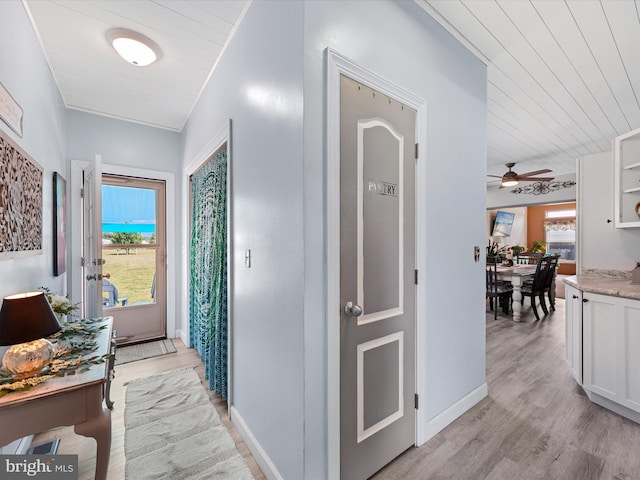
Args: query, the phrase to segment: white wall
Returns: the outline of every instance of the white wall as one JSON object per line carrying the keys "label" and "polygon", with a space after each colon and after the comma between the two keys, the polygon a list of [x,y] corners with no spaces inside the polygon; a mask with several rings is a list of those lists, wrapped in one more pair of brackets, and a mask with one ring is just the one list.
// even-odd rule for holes
{"label": "white wall", "polygon": [[52,190],[53,172],[58,172],[68,179],[68,166],[66,158],[65,118],[63,104],[22,4],[18,1],[2,1],[0,5],[0,82],[6,88],[23,110],[23,138],[19,138],[6,124],[0,121],[0,129],[7,134],[43,168],[43,255],[0,261],[0,299],[9,294],[34,289],[44,285],[60,293],[66,293],[66,274],[57,277],[53,277]]}
{"label": "white wall", "polygon": [[[511,192],[514,188],[526,186],[528,182],[522,182],[516,187],[507,187],[500,189],[498,185],[492,185],[487,187],[487,208],[493,209],[511,206],[525,206],[572,202],[576,201],[576,185],[565,189],[562,189],[542,195],[526,194],[515,194]],[[576,181],[576,173],[558,175],[554,176],[556,181]]]}
{"label": "white wall", "polygon": [[180,170],[180,161],[182,153],[181,137],[179,133],[74,110],[67,110],[67,157],[71,160],[93,161],[96,154],[102,155],[102,161],[106,164],[140,168],[155,171],[171,172],[177,174]]}
{"label": "white wall", "polygon": [[[426,346],[428,396],[423,403],[431,419],[484,383],[485,359],[482,263],[473,263],[473,245],[484,246],[486,70],[482,64],[413,3],[386,0],[377,2],[254,2],[217,68],[183,132],[183,163],[192,160],[229,117],[233,119],[234,260],[234,407],[283,478],[324,478],[326,473],[326,363],[324,293],[324,125],[324,48],[330,47],[428,101],[427,147],[427,244],[420,246],[426,253],[428,267],[421,284],[428,300],[426,337],[417,340]],[[0,3],[0,79],[25,110],[25,136],[17,142],[45,168],[44,256],[0,262],[0,295],[48,284],[57,291],[64,290],[64,277],[52,278],[51,179],[53,170],[68,174],[68,159],[89,159],[101,152],[105,163],[168,171],[178,141],[175,134],[69,111],[68,155],[65,135],[67,116],[36,39],[19,1]],[[253,249],[252,269],[244,268],[244,251]],[[457,172],[455,186],[450,181],[451,171]]]}
{"label": "white wall", "polygon": [[578,273],[591,269],[606,270],[631,271],[640,259],[640,228],[630,228],[618,229],[614,227],[613,192],[613,161],[611,151],[582,157],[578,161],[578,173],[579,183],[577,207],[577,217],[578,237],[577,241],[578,257]]}
{"label": "white wall", "polygon": [[[232,171],[233,209],[231,213],[234,232],[232,265],[234,270],[233,301],[233,407],[284,478],[303,479],[303,294],[304,290],[303,223],[303,143],[302,133],[303,43],[302,39],[303,3],[284,1],[256,2],[252,5],[225,52],[191,116],[184,133],[184,163],[192,161],[227,121],[232,118]],[[245,268],[244,255],[248,248],[252,253],[252,268]]]}
{"label": "white wall", "polygon": [[[184,163],[194,159],[229,117],[232,121],[233,171],[234,325],[233,388],[234,408],[283,478],[327,478],[326,360],[324,163],[324,51],[327,46],[428,101],[426,185],[428,236],[424,249],[429,265],[420,288],[426,289],[428,320],[426,337],[419,339],[427,348],[427,383],[430,394],[423,405],[431,419],[485,382],[485,348],[483,263],[473,263],[473,245],[485,246],[486,68],[412,2],[253,2],[197,105],[184,132]],[[244,252],[250,248],[254,257],[251,270],[244,267]],[[456,185],[450,183],[451,170],[456,172]]]}
{"label": "white wall", "polygon": [[[305,171],[304,209],[305,231],[305,472],[308,478],[327,478],[322,461],[326,451],[326,385],[326,352],[324,342],[326,329],[324,251],[324,97],[324,49],[328,47],[427,101],[427,136],[425,173],[427,188],[427,244],[417,246],[426,253],[427,271],[420,273],[421,289],[426,290],[427,329],[425,337],[417,340],[427,349],[426,382],[429,394],[423,404],[430,420],[485,382],[484,263],[473,263],[473,245],[485,246],[485,197],[486,133],[485,128],[486,68],[414,3],[384,1],[370,2],[354,1],[305,3],[305,114],[304,119]],[[451,172],[456,174],[456,183],[451,182]]]}

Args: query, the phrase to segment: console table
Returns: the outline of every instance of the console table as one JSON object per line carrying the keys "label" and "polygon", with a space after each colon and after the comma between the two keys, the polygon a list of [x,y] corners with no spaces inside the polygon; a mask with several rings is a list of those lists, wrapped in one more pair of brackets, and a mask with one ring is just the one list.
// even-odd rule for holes
{"label": "console table", "polygon": [[[74,425],[74,430],[78,435],[95,438],[97,445],[95,480],[106,480],[111,446],[111,417],[109,409],[103,406],[104,397],[109,405],[108,393],[113,360],[91,366],[88,371],[62,377],[53,378],[32,388],[28,391],[10,393],[0,398],[0,446],[25,436],[49,430],[57,427]],[[107,327],[97,332],[94,339],[99,346],[90,356],[101,356],[112,351],[112,317],[104,317],[103,324]]]}

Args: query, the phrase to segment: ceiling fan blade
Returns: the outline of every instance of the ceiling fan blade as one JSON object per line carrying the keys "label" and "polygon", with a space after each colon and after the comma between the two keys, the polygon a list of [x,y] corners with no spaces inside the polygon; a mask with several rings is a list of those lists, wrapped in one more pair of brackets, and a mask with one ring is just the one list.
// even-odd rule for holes
{"label": "ceiling fan blade", "polygon": [[522,176],[518,176],[517,179],[519,181],[550,181],[554,180],[554,177],[534,177]]}
{"label": "ceiling fan blade", "polygon": [[520,174],[517,176],[524,177],[530,177],[530,176],[542,174],[546,173],[550,173],[553,171],[549,169],[542,169],[540,170],[534,171]]}
{"label": "ceiling fan blade", "polygon": [[492,175],[487,174],[487,176],[491,177],[500,178],[501,180],[502,176]]}

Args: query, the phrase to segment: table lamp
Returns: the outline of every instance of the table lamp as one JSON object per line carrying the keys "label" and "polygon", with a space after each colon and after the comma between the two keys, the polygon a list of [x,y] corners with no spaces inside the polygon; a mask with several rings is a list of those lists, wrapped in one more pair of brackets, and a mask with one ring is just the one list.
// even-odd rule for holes
{"label": "table lamp", "polygon": [[19,379],[34,376],[40,372],[53,358],[55,350],[52,344],[44,338],[60,330],[61,326],[46,297],[43,292],[35,291],[10,295],[4,298],[0,312],[0,346],[12,345],[5,354],[2,361],[2,367]]}

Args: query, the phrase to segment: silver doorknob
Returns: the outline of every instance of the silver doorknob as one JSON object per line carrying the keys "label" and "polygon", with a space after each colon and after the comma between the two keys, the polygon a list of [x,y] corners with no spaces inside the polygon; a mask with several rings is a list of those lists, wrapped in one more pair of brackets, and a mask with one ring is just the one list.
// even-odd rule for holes
{"label": "silver doorknob", "polygon": [[344,307],[344,311],[346,315],[350,315],[356,317],[357,317],[361,316],[363,312],[362,307],[356,304],[353,304],[353,302],[347,302]]}
{"label": "silver doorknob", "polygon": [[86,280],[90,281],[91,280],[101,280],[104,278],[110,279],[110,273],[105,273],[107,274],[98,274],[88,275],[86,276]]}

